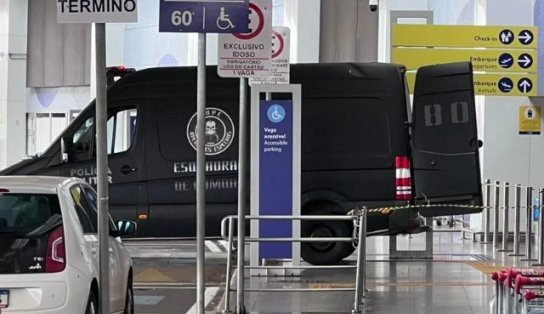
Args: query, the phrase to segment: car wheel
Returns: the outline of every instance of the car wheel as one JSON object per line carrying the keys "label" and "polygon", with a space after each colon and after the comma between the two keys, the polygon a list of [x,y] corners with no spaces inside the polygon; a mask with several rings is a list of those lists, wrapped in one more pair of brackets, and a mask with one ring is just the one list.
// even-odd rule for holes
{"label": "car wheel", "polygon": [[87,304],[85,312],[85,314],[98,314],[99,311],[98,306],[98,300],[96,295],[94,291],[91,290],[90,294],[89,295]]}
{"label": "car wheel", "polygon": [[[354,248],[351,242],[309,242],[301,244],[301,254],[303,259],[307,262],[314,265],[332,265],[339,262],[353,252]],[[347,221],[317,221],[307,220],[302,222],[302,237],[319,238],[329,237],[333,238],[340,237],[352,237],[352,229]],[[338,215],[341,211],[337,205],[333,204],[325,204],[321,204],[311,205],[311,208],[306,210],[304,214],[311,215]]]}
{"label": "car wheel", "polygon": [[125,300],[125,307],[124,314],[134,314],[134,297],[133,290],[132,281],[130,278],[127,285],[127,288]]}

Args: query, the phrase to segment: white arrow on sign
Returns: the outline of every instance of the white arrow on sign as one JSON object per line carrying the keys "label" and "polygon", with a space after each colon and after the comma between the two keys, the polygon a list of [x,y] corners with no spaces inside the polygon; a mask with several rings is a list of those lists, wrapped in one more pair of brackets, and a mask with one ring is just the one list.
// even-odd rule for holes
{"label": "white arrow on sign", "polygon": [[517,61],[525,68],[526,68],[530,67],[533,61],[528,55],[524,55]]}
{"label": "white arrow on sign", "polygon": [[524,31],[519,37],[519,39],[523,41],[524,44],[529,44],[532,40],[533,38],[531,33],[527,31]]}
{"label": "white arrow on sign", "polygon": [[527,93],[529,89],[530,90],[532,86],[532,84],[527,80],[523,80],[520,84],[521,89],[522,87],[523,93]]}

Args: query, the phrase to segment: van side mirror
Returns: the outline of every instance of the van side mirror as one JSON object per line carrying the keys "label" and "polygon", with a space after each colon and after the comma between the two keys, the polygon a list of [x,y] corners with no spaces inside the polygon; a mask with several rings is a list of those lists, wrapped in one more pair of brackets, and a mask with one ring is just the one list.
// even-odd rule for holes
{"label": "van side mirror", "polygon": [[126,220],[119,220],[121,221],[117,221],[116,226],[117,224],[117,232],[113,236],[117,237],[121,236],[125,236],[132,235],[136,232],[137,226],[135,222]]}

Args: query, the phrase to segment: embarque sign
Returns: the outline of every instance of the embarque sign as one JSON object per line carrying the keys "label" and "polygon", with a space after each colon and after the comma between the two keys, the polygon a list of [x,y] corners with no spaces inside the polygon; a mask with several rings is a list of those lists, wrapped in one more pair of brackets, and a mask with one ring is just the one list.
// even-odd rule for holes
{"label": "embarque sign", "polygon": [[138,0],[57,0],[57,23],[128,23],[137,22],[138,16]]}

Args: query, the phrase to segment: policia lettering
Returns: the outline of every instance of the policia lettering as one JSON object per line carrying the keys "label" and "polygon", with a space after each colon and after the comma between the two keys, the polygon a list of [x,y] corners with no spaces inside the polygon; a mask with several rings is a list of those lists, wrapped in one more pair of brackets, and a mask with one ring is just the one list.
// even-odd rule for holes
{"label": "policia lettering", "polygon": [[104,12],[108,13],[121,12],[133,12],[136,8],[136,4],[135,0],[57,0],[61,5],[61,13],[97,13]]}

